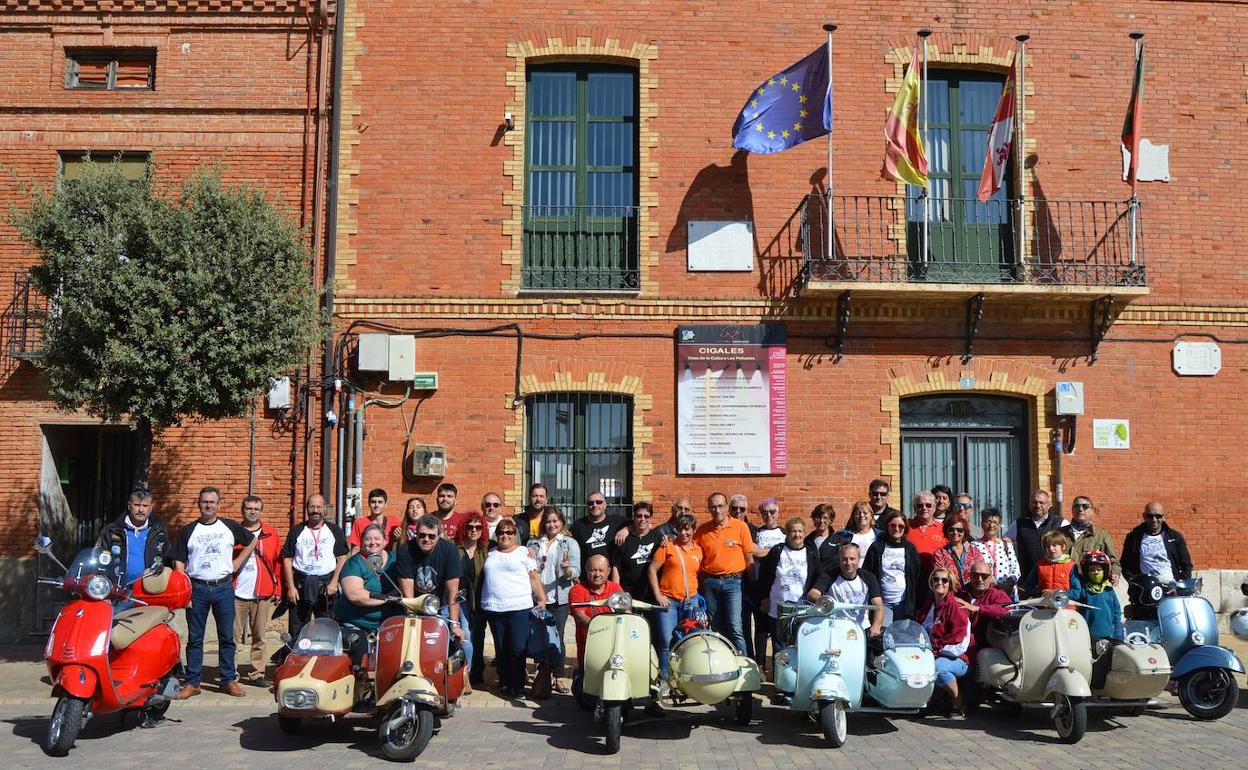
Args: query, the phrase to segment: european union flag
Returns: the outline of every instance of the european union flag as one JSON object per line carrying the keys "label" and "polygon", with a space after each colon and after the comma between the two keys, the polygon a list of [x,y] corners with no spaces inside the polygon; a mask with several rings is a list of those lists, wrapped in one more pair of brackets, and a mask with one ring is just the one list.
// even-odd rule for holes
{"label": "european union flag", "polygon": [[828,51],[826,43],[807,56],[758,86],[740,112],[733,129],[733,146],[754,153],[768,154],[784,151],[806,141],[829,133],[832,120]]}

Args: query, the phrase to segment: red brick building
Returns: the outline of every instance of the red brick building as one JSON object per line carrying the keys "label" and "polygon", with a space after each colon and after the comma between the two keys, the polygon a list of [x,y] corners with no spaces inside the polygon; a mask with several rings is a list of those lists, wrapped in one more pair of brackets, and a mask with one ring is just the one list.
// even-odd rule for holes
{"label": "red brick building", "polygon": [[[26,186],[48,187],[73,174],[82,152],[91,150],[96,161],[119,155],[136,174],[150,157],[160,178],[175,180],[205,164],[219,164],[228,182],[258,185],[303,224],[311,228],[316,169],[318,87],[328,68],[321,63],[322,29],[316,24],[316,0],[204,0],[61,2],[54,0],[8,0],[0,5],[0,69],[8,85],[0,116],[0,200],[5,209],[21,204]],[[5,566],[0,608],[6,640],[23,640],[38,626],[55,596],[34,591],[31,540],[38,530],[49,532],[68,550],[123,510],[131,481],[137,436],[124,426],[103,426],[87,416],[61,413],[48,401],[36,367],[42,301],[25,289],[25,274],[34,257],[8,223],[0,225],[0,270],[3,276],[4,354],[0,368],[0,418],[9,428],[0,448],[0,500],[6,533],[0,551]],[[255,418],[190,425],[168,431],[155,449],[152,470],[157,515],[176,526],[193,517],[196,490],[207,483],[222,487],[226,511],[234,511],[249,488],[266,498],[270,517],[284,528],[296,499],[302,497],[303,423],[278,417],[261,406]]]}
{"label": "red brick building", "polygon": [[[1223,439],[1238,432],[1248,308],[1238,256],[1245,76],[1234,35],[1246,12],[1228,3],[1025,3],[981,12],[961,3],[808,5],[763,3],[496,4],[347,2],[344,13],[336,204],[326,243],[333,266],[338,373],[366,406],[358,486],[428,499],[441,479],[458,484],[463,509],[495,490],[517,510],[531,481],[542,480],[578,514],[586,492],[601,487],[616,506],[652,499],[662,516],[678,494],[699,500],[712,490],[778,497],[785,517],[832,501],[839,526],[872,477],[891,479],[895,506],[916,489],[945,482],[1017,517],[1031,488],[1055,489],[1059,467],[1066,501],[1088,493],[1118,542],[1154,498],[1189,539],[1198,568],[1243,568],[1248,534],[1212,525],[1237,514],[1248,465]],[[0,155],[24,179],[54,180],[60,150],[145,149],[173,169],[224,156],[234,177],[264,180],[313,224],[318,33],[297,3],[171,3],[159,13],[83,14],[35,2],[6,4],[0,63],[22,90],[0,114]],[[780,473],[681,474],[677,326],[782,324],[787,333],[787,471]],[[835,19],[833,167],[822,139],[770,156],[733,151],[732,123],[754,89],[822,44]],[[920,27],[930,27],[928,112],[933,184],[926,250],[914,191],[880,178],[884,123]],[[246,421],[174,430],[154,463],[165,515],[185,521],[193,488],[214,480],[235,500],[245,492],[249,427]],[[14,437],[0,451],[6,490],[14,535],[5,556],[20,557],[34,529],[44,427],[74,421],[41,402],[35,373],[24,363],[5,376],[1,405]],[[257,423],[255,486],[282,513],[308,488],[325,486],[344,502],[356,474],[333,453],[312,462],[295,433],[262,412]],[[65,48],[89,44],[156,47],[158,87],[151,94],[80,94],[63,86]],[[1027,34],[1023,144],[994,203],[974,203],[987,130],[1020,34]],[[1140,185],[1134,230],[1119,140],[1132,80],[1132,30],[1146,32],[1144,137],[1171,150]],[[358,358],[359,333],[414,337],[415,370],[438,373],[437,390],[416,390]],[[1176,342],[1218,342],[1222,368],[1211,376],[1179,375],[1171,360]],[[1053,453],[1054,430],[1070,445],[1072,421],[1057,416],[1057,382],[1082,382],[1085,413],[1074,422],[1074,453]],[[445,449],[444,477],[412,473],[412,457],[427,444]],[[0,247],[5,269],[19,271],[31,258],[6,228]],[[746,253],[745,269],[707,270],[689,262],[696,259]],[[1094,420],[1126,421],[1129,449],[1107,423],[1097,441]],[[831,182],[833,208],[831,245],[823,196]],[[85,128],[80,97],[99,100]],[[345,394],[333,409],[349,424]],[[380,353],[366,338],[365,360]]]}

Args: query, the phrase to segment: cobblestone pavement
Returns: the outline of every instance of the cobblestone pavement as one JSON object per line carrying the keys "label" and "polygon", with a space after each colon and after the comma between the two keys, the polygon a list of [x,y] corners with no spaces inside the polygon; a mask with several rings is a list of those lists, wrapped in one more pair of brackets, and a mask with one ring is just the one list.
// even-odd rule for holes
{"label": "cobblestone pavement", "polygon": [[[732,725],[726,713],[703,707],[669,708],[665,717],[626,725],[620,754],[604,756],[600,729],[564,695],[542,703],[508,703],[482,691],[465,698],[465,707],[443,726],[415,767],[512,768],[679,768],[683,770],[717,767],[764,768],[828,767],[909,768],[968,766],[983,768],[1123,767],[1242,768],[1248,752],[1248,695],[1225,720],[1208,723],[1194,721],[1168,698],[1166,707],[1140,717],[1092,718],[1085,740],[1073,749],[1061,743],[1043,712],[1028,712],[1016,720],[985,710],[970,718],[887,719],[851,714],[849,742],[841,750],[827,748],[815,724],[784,709],[758,703],[750,726]],[[374,731],[367,721],[326,724],[291,737],[278,730],[268,691],[249,688],[246,698],[232,699],[206,689],[204,695],[170,708],[171,721],[155,729],[121,729],[115,714],[90,722],[68,760],[49,760],[38,747],[52,703],[44,688],[43,697],[0,703],[0,754],[3,767],[136,767],[142,762],[154,767],[375,767],[379,761]]]}

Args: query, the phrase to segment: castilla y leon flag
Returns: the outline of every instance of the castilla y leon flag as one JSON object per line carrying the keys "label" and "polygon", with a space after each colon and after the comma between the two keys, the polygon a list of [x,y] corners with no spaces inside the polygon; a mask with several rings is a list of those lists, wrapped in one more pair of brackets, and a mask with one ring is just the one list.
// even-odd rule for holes
{"label": "castilla y leon flag", "polygon": [[908,183],[926,188],[928,184],[928,163],[918,123],[918,109],[920,101],[920,71],[917,45],[912,51],[912,59],[885,123],[886,151],[882,172],[884,178]]}
{"label": "castilla y leon flag", "polygon": [[978,192],[978,200],[985,202],[992,198],[1002,186],[1010,154],[1014,140],[1015,92],[1015,68],[1011,66],[1002,90],[1002,94],[991,124],[987,144],[987,149]]}
{"label": "castilla y leon flag", "polygon": [[1141,132],[1144,51],[1141,45],[1137,56],[1131,96],[1122,131],[1121,142],[1130,154],[1127,181],[1134,187],[1137,176],[1139,149]]}

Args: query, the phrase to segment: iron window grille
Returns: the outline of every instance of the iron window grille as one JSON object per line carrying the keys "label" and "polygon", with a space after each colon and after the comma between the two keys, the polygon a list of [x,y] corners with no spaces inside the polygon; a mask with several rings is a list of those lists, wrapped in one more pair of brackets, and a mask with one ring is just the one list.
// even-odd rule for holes
{"label": "iron window grille", "polygon": [[537,481],[547,485],[549,503],[560,507],[569,523],[586,514],[585,500],[589,493],[600,491],[607,500],[609,513],[625,515],[631,510],[634,449],[633,442],[633,403],[631,397],[612,394],[590,393],[550,393],[530,396],[525,399],[526,415],[526,441],[524,455],[525,489]]}

